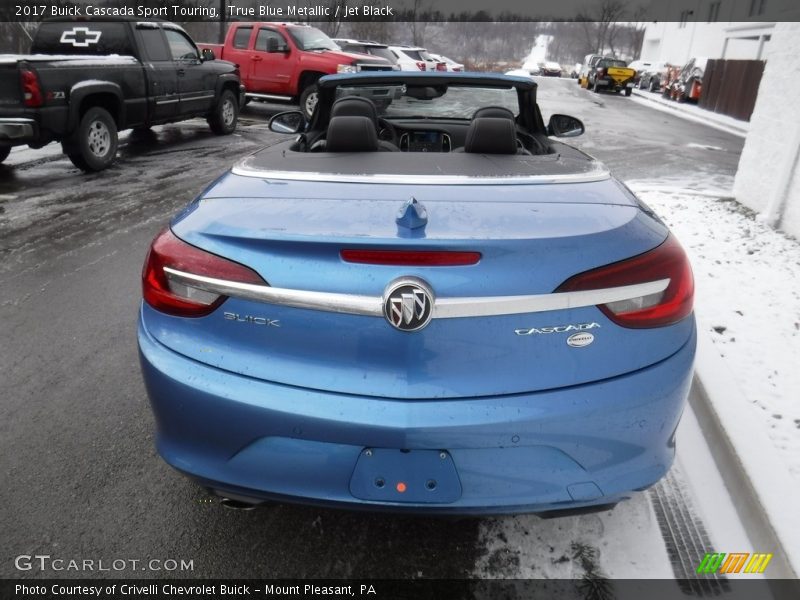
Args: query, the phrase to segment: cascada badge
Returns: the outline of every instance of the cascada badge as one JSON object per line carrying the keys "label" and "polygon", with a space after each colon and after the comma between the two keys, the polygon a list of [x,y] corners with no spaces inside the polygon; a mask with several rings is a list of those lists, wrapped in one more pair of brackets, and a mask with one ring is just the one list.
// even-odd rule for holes
{"label": "cascada badge", "polygon": [[697,568],[695,573],[702,574],[737,574],[742,573],[746,574],[763,573],[773,556],[773,553],[706,553],[703,559]]}
{"label": "cascada badge", "polygon": [[70,44],[74,47],[88,47],[99,42],[99,41],[103,32],[91,30],[87,27],[75,27],[70,30],[63,32],[60,39],[60,43],[65,44]]}
{"label": "cascada badge", "polygon": [[516,335],[522,336],[542,335],[564,333],[572,333],[567,337],[566,342],[570,347],[577,348],[585,347],[593,343],[595,336],[587,330],[599,328],[600,324],[593,322],[589,323],[572,324],[556,326],[550,326],[537,328],[519,329],[515,330]]}

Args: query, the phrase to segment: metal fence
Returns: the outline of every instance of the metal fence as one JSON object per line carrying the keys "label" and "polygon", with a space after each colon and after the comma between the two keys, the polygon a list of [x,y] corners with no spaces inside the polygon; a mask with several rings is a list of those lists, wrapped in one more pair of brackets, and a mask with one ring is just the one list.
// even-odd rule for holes
{"label": "metal fence", "polygon": [[741,120],[749,121],[755,104],[765,62],[757,60],[735,60],[713,59],[708,61],[703,79],[702,93],[698,103],[700,107]]}

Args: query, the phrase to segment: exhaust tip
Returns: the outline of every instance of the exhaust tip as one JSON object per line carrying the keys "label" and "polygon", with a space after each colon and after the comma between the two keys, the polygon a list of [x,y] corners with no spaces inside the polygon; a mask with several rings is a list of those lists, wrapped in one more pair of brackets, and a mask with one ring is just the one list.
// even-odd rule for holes
{"label": "exhaust tip", "polygon": [[244,511],[248,511],[253,510],[260,505],[224,497],[220,499],[220,504],[225,508],[231,510]]}

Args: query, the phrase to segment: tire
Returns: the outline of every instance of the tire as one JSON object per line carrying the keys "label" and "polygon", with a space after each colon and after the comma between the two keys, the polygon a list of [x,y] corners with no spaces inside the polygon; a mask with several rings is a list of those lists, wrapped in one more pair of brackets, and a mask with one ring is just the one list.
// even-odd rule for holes
{"label": "tire", "polygon": [[239,105],[235,95],[229,90],[224,90],[221,95],[216,105],[208,119],[209,126],[213,133],[217,135],[227,135],[233,133],[237,126],[239,110]]}
{"label": "tire", "polygon": [[75,166],[86,172],[93,172],[102,171],[112,164],[115,158],[118,144],[118,135],[115,121],[107,110],[99,107],[92,107],[84,114],[76,130],[69,139],[62,144],[64,152]]}
{"label": "tire", "polygon": [[11,150],[11,146],[0,146],[0,163],[2,163],[9,155]]}
{"label": "tire", "polygon": [[300,108],[307,120],[310,120],[318,100],[318,87],[316,83],[313,83],[305,88],[302,92],[299,99],[299,104]]}
{"label": "tire", "polygon": [[625,95],[626,97],[630,97],[632,93],[632,88],[626,87],[625,90]]}
{"label": "tire", "polygon": [[652,93],[658,92],[655,80],[651,79],[648,86],[648,91]]}

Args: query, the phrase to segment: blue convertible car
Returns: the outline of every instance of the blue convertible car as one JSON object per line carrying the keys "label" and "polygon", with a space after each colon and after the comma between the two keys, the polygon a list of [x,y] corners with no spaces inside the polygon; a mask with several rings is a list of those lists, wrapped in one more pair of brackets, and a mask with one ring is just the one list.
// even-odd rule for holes
{"label": "blue convertible car", "polygon": [[528,79],[482,74],[380,73],[327,76],[319,81],[319,103],[310,122],[291,112],[274,116],[269,127],[292,136],[243,160],[191,202],[154,240],[145,264],[138,336],[142,369],[157,424],[157,448],[166,462],[224,498],[251,505],[271,500],[430,513],[544,512],[605,507],[657,482],[669,469],[675,453],[675,434],[690,384],[695,346],[692,272],[682,248],[661,221],[598,162],[554,138],[581,134],[584,126],[576,118],[554,114],[546,125],[536,104],[536,84]]}

